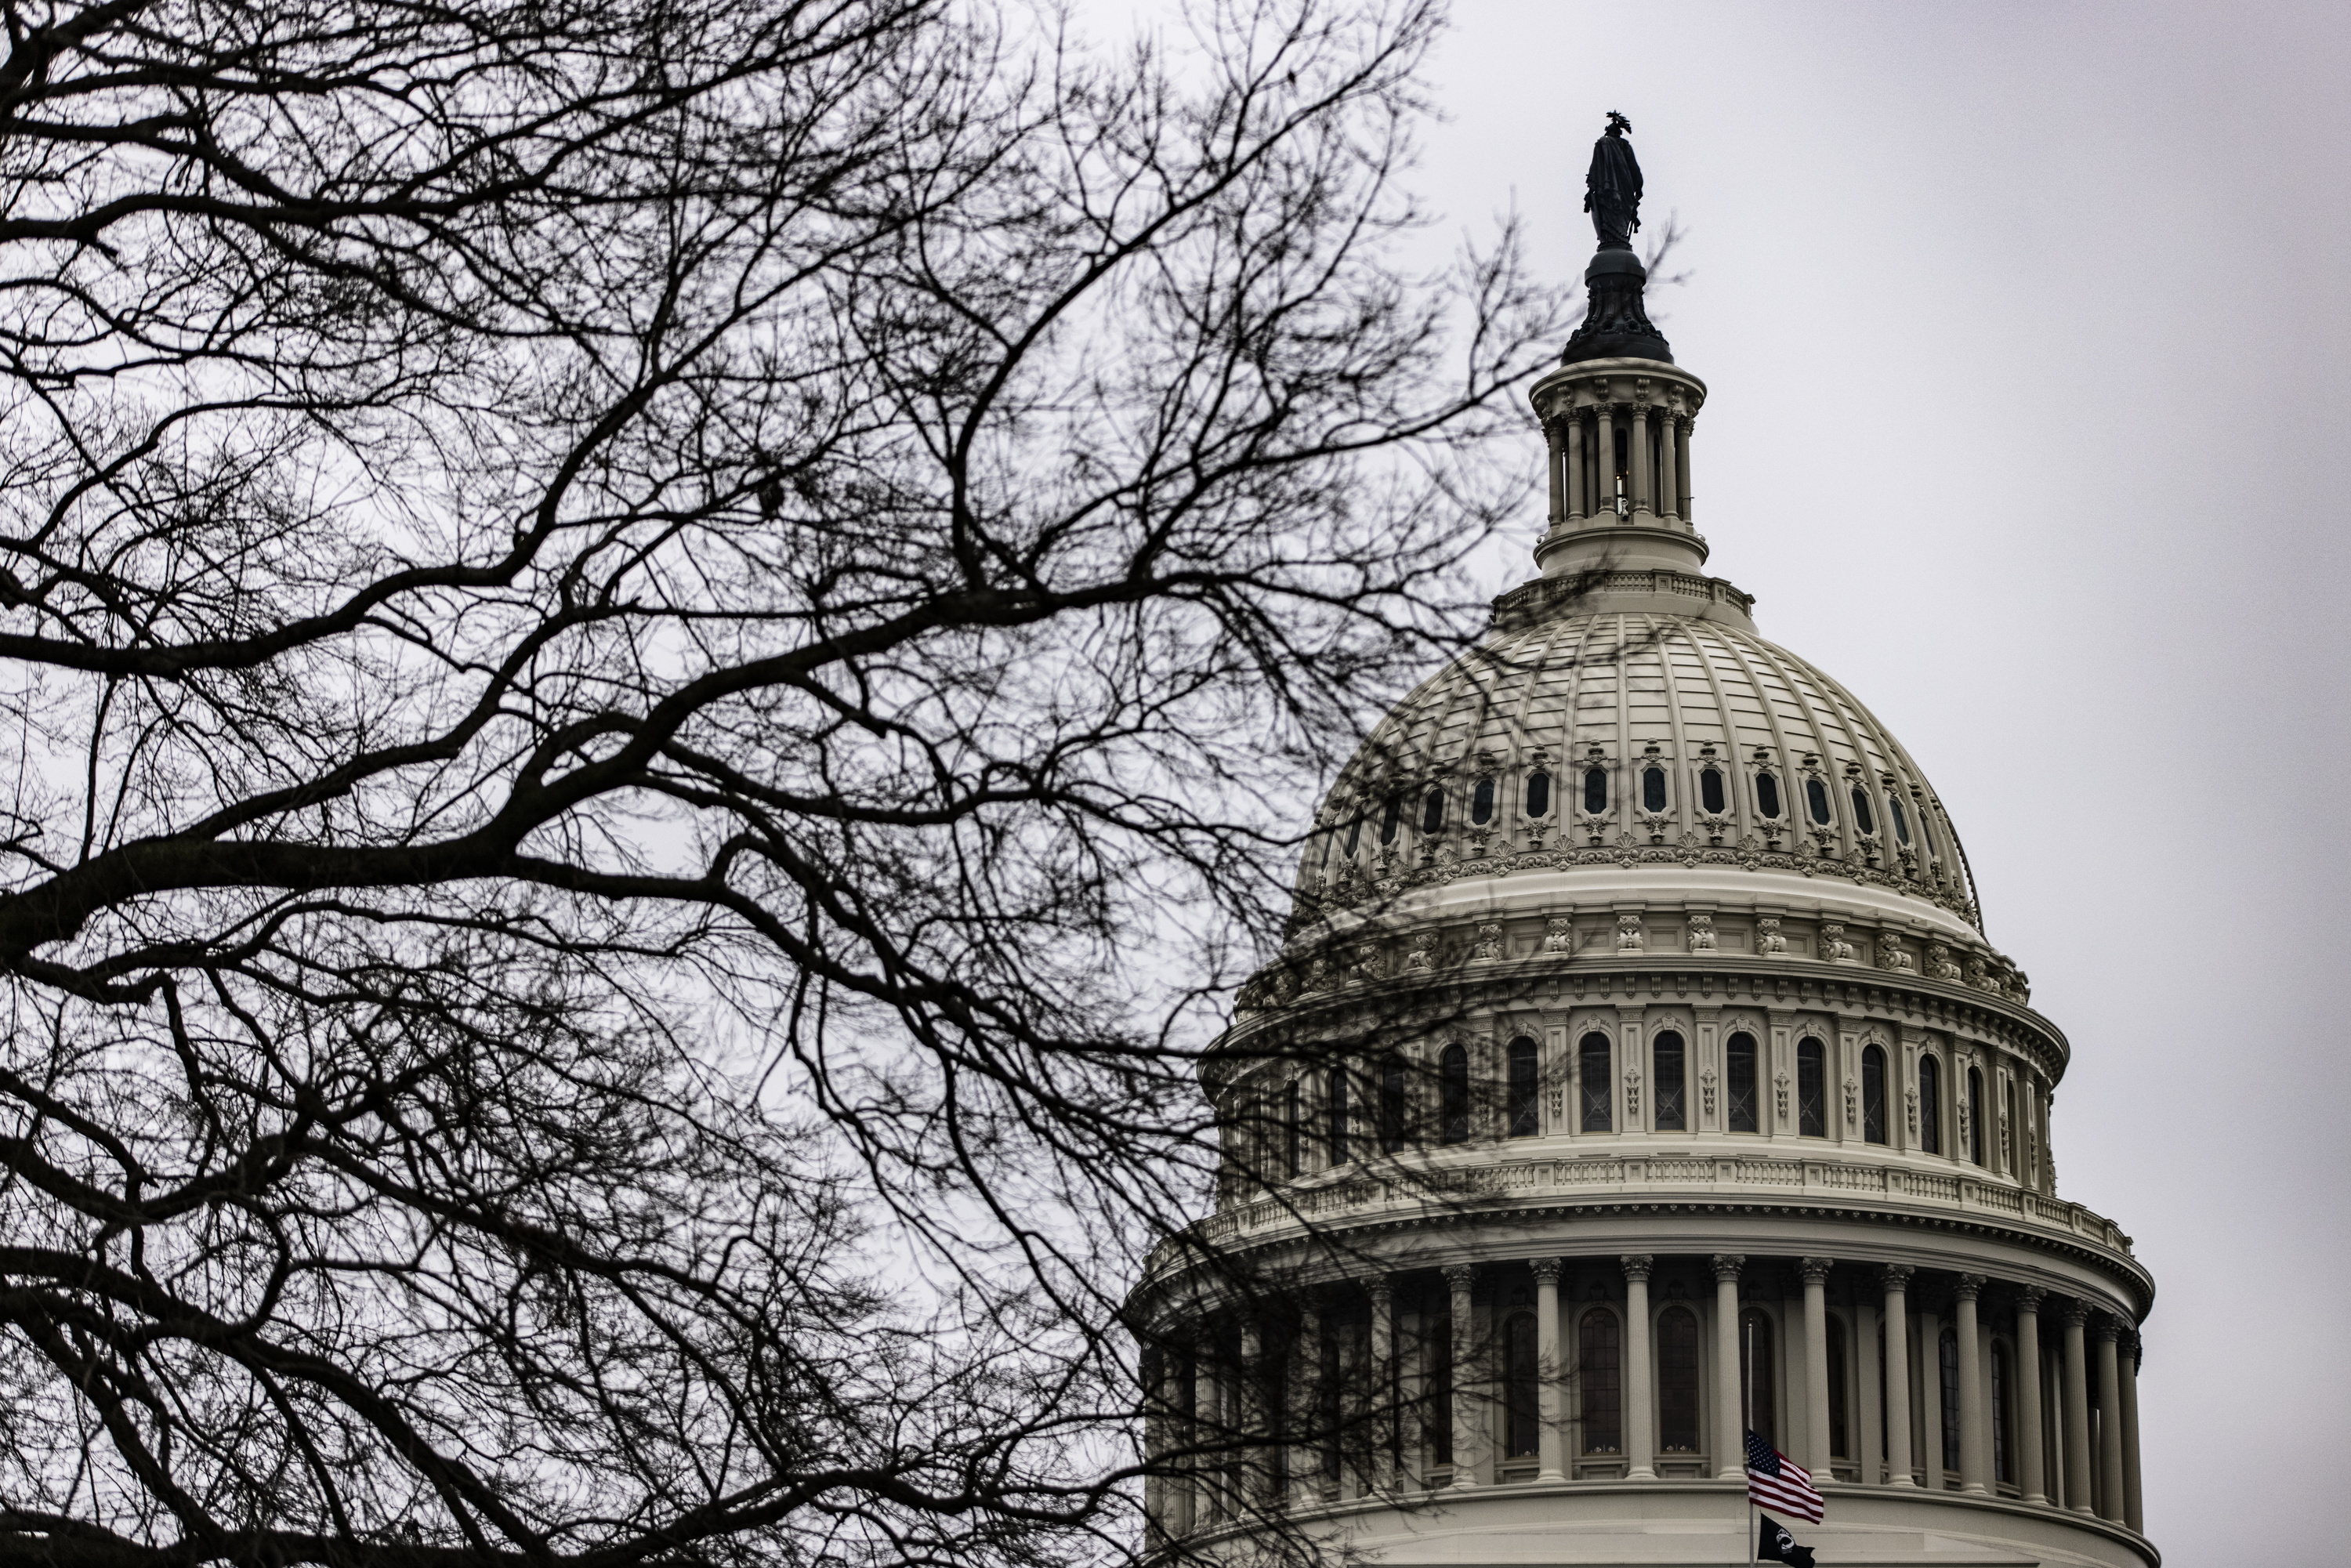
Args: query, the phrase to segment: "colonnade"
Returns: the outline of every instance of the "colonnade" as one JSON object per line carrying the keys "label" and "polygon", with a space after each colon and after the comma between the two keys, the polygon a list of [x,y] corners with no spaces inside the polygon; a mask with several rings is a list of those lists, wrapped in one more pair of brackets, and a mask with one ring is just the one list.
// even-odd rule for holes
{"label": "colonnade", "polygon": [[[1562,1278],[1613,1262],[1624,1293],[1620,1463],[1608,1463],[1609,1478],[1639,1483],[1663,1478],[1657,1430],[1659,1360],[1652,1344],[1651,1285],[1661,1260],[1649,1253],[1605,1258],[1552,1256],[1442,1269],[1440,1284],[1419,1274],[1431,1316],[1444,1314],[1442,1355],[1414,1358],[1396,1301],[1405,1275],[1380,1273],[1348,1281],[1369,1307],[1324,1322],[1330,1297],[1309,1298],[1286,1327],[1267,1333],[1272,1312],[1226,1327],[1238,1363],[1201,1338],[1186,1382],[1170,1376],[1178,1360],[1162,1354],[1150,1373],[1146,1445],[1165,1468],[1146,1505],[1165,1532],[1210,1527],[1266,1501],[1311,1506],[1340,1496],[1339,1427],[1346,1427],[1358,1494],[1472,1490],[1504,1479],[1557,1483],[1593,1474],[1571,1451],[1570,1374],[1578,1373],[1562,1333]],[[1787,1323],[1789,1360],[1802,1360],[1802,1388],[1787,1391],[1802,1436],[1779,1444],[1823,1483],[2014,1497],[2143,1531],[2137,1409],[2137,1334],[2122,1317],[2034,1285],[2005,1283],[2000,1293],[2015,1315],[2004,1405],[2013,1484],[1995,1479],[1981,1301],[1993,1281],[1983,1273],[1949,1275],[1932,1301],[1914,1301],[1914,1267],[1875,1266],[1850,1302],[1858,1397],[1838,1406],[1858,1417],[1861,1439],[1833,1454],[1830,1257],[1792,1260],[1801,1286],[1801,1328]],[[1522,1301],[1525,1278],[1532,1278],[1538,1450],[1499,1462],[1492,1445],[1512,1427],[1494,1392],[1503,1375],[1493,1334],[1479,1334],[1473,1297],[1484,1274],[1499,1282],[1506,1270]],[[1717,1479],[1741,1477],[1745,1423],[1740,1337],[1745,1256],[1713,1253],[1703,1260],[1713,1284],[1709,1459]],[[1945,1299],[1956,1343],[1956,1471],[1947,1469],[1941,1350]],[[1442,1429],[1450,1441],[1426,1475],[1407,1462],[1416,1415],[1426,1436]],[[1927,1452],[1914,1456],[1909,1354],[1914,1325],[1922,1354],[1917,1428]],[[1324,1369],[1337,1365],[1346,1371],[1345,1413]],[[2043,1391],[2043,1360],[2053,1348],[2060,1387]],[[1691,1260],[1671,1271],[1678,1296]],[[2059,1453],[2044,1452],[2046,1432],[2057,1434]]]}
{"label": "colonnade", "polygon": [[[1637,401],[1622,408],[1604,402],[1572,411],[1547,422],[1550,524],[1554,530],[1619,514],[1628,518],[1669,519],[1687,526],[1690,520],[1689,443],[1692,417]],[[1619,430],[1626,433],[1626,461],[1621,469],[1614,459]]]}

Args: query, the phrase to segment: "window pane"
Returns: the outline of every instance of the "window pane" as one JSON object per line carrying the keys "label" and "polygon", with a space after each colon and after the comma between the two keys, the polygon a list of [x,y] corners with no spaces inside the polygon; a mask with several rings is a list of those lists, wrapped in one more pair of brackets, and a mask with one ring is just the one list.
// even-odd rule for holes
{"label": "window pane", "polygon": [[1540,1106],[1537,1078],[1538,1051],[1534,1040],[1522,1037],[1510,1041],[1508,1061],[1508,1135],[1514,1137],[1535,1135],[1540,1130]]}
{"label": "window pane", "polygon": [[1798,1105],[1800,1135],[1825,1136],[1825,1075],[1824,1047],[1818,1039],[1806,1037],[1799,1044]]}
{"label": "window pane", "polygon": [[1586,1454],[1614,1454],[1622,1452],[1622,1375],[1618,1322],[1613,1312],[1595,1308],[1583,1314],[1579,1330],[1579,1367],[1582,1395],[1583,1448]]}
{"label": "window pane", "polygon": [[1656,1036],[1652,1048],[1655,1069],[1654,1101],[1656,1130],[1665,1131],[1687,1131],[1686,1053],[1684,1039],[1676,1031],[1665,1031]]}
{"label": "window pane", "polygon": [[1351,820],[1347,831],[1345,849],[1347,855],[1351,857],[1356,853],[1360,839],[1360,834],[1364,821],[1363,814],[1359,811]]}
{"label": "window pane", "polygon": [[1779,787],[1775,777],[1767,771],[1756,775],[1756,793],[1759,815],[1767,819],[1778,819],[1782,814]]}
{"label": "window pane", "polygon": [[1653,768],[1643,770],[1643,802],[1645,810],[1660,812],[1666,810],[1667,798],[1666,775],[1662,769]]}
{"label": "window pane", "polygon": [[1806,779],[1805,793],[1812,818],[1816,823],[1825,825],[1833,821],[1827,790],[1823,782],[1818,779]]}
{"label": "window pane", "polygon": [[1731,1035],[1727,1045],[1728,1130],[1736,1133],[1753,1133],[1760,1130],[1758,1071],[1756,1041],[1752,1036],[1743,1031]]}
{"label": "window pane", "polygon": [[1922,1148],[1929,1154],[1940,1154],[1941,1093],[1939,1060],[1930,1054],[1922,1054],[1919,1065],[1920,1130]]}
{"label": "window pane", "polygon": [[1585,1036],[1581,1042],[1579,1076],[1582,1104],[1581,1126],[1583,1132],[1606,1132],[1612,1129],[1612,1097],[1610,1090],[1610,1043],[1605,1036],[1595,1033]]}
{"label": "window pane", "polygon": [[1875,832],[1875,823],[1868,795],[1862,788],[1855,786],[1850,792],[1858,831],[1864,833]]}
{"label": "window pane", "polygon": [[1702,771],[1699,777],[1702,809],[1708,813],[1719,814],[1726,810],[1726,800],[1722,775],[1715,769],[1708,768]]}
{"label": "window pane", "polygon": [[1425,833],[1434,834],[1439,831],[1443,822],[1445,800],[1443,792],[1440,789],[1430,790],[1425,799],[1421,830]]}
{"label": "window pane", "polygon": [[1505,1398],[1506,1411],[1505,1458],[1515,1459],[1538,1457],[1540,1427],[1537,1325],[1532,1313],[1514,1313],[1507,1324],[1505,1339],[1506,1377]]}
{"label": "window pane", "polygon": [[1865,1050],[1863,1056],[1862,1092],[1864,1136],[1867,1143],[1882,1145],[1887,1142],[1885,1115],[1885,1056],[1881,1048],[1872,1045]]}
{"label": "window pane", "polygon": [[1891,816],[1897,840],[1900,843],[1907,846],[1911,843],[1911,835],[1903,804],[1897,797],[1889,796],[1888,802]]}
{"label": "window pane", "polygon": [[1489,777],[1479,779],[1473,791],[1472,816],[1474,824],[1483,825],[1491,820],[1494,809],[1495,781]]}
{"label": "window pane", "polygon": [[1440,1141],[1447,1145],[1465,1143],[1468,1136],[1468,1085],[1467,1054],[1463,1046],[1452,1045],[1442,1053],[1440,1070],[1441,1121]]}
{"label": "window pane", "polygon": [[1530,818],[1541,818],[1549,813],[1551,781],[1546,772],[1539,771],[1530,776],[1526,789],[1526,815]]}
{"label": "window pane", "polygon": [[1660,1448],[1667,1453],[1694,1453],[1699,1449],[1698,1333],[1695,1316],[1684,1307],[1671,1307],[1662,1313],[1657,1323],[1657,1343],[1660,1414]]}
{"label": "window pane", "polygon": [[1607,776],[1604,770],[1598,768],[1586,769],[1583,778],[1583,810],[1591,814],[1598,814],[1605,811],[1607,801]]}

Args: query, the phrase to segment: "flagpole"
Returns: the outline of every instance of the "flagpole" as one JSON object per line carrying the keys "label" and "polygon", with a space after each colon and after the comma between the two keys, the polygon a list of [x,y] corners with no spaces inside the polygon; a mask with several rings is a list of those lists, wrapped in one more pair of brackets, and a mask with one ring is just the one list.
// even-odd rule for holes
{"label": "flagpole", "polygon": [[[1744,1423],[1742,1432],[1742,1449],[1746,1432],[1752,1430],[1753,1324],[1751,1319],[1742,1325],[1745,1332],[1745,1360],[1742,1402],[1744,1409]],[[1750,1568],[1753,1568],[1759,1560],[1759,1527],[1750,1487],[1747,1494],[1746,1521],[1747,1543],[1750,1550]]]}

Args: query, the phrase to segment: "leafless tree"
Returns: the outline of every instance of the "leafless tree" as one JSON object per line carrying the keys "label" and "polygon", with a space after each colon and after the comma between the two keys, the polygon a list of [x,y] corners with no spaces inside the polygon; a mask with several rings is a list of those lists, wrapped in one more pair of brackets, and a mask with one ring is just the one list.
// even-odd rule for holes
{"label": "leafless tree", "polygon": [[1104,49],[1028,12],[939,0],[60,0],[9,5],[0,88],[0,657],[16,742],[0,915],[8,1025],[0,1064],[0,1560],[64,1565],[1075,1562],[1135,1551],[1132,1354],[1116,1313],[1137,1257],[1193,1211],[1214,1151],[1191,1070],[1228,988],[1279,929],[1299,802],[1404,672],[1465,624],[1458,567],[1523,491],[1510,389],[1563,332],[1556,295],[1523,278],[1510,234],[1442,274],[1418,263],[1424,220],[1401,191],[1430,5],[1231,0],[1149,45]]}

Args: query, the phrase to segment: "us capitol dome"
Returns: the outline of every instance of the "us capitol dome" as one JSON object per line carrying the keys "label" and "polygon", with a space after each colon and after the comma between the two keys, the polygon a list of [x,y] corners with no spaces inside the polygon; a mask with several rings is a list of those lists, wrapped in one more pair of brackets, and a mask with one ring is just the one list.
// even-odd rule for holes
{"label": "us capitol dome", "polygon": [[1251,982],[1201,1074],[1222,1135],[1215,1212],[1157,1250],[1131,1303],[1145,1348],[1148,1531],[1166,1552],[1238,1561],[1274,1539],[1385,1565],[1747,1563],[1746,1429],[1810,1469],[1826,1500],[1823,1523],[1782,1520],[1828,1563],[2157,1564],[2143,1528],[2136,1378],[2154,1283],[2118,1225],[2058,1195],[2052,1105],[2070,1057],[2063,1030],[2033,1009],[2026,974],[1991,943],[1960,833],[1919,762],[1843,684],[1758,632],[1751,597],[1714,575],[1691,509],[1691,432],[1708,394],[1644,314],[1644,274],[1606,180],[1632,161],[1614,125],[1595,157],[1591,311],[1531,399],[1549,443],[1549,517],[1533,580],[1497,599],[1489,634],[1396,705],[1340,775],[1313,819],[1286,951]]}

